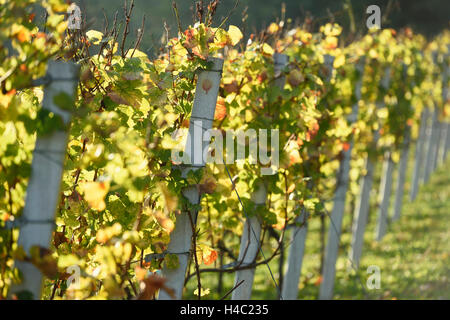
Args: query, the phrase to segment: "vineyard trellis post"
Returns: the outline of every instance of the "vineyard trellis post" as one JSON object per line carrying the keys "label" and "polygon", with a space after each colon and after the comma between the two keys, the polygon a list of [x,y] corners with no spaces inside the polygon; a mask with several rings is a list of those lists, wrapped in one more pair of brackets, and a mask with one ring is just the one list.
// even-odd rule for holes
{"label": "vineyard trellis post", "polygon": [[[443,102],[444,106],[446,105],[449,100],[449,88],[448,83],[450,76],[450,66],[446,64],[445,75],[445,81],[443,81],[443,90],[442,94],[443,98]],[[450,122],[447,122],[447,132],[446,141],[444,147],[444,154],[443,156],[445,162],[447,158],[447,153],[450,148]],[[448,53],[446,59],[450,59],[450,45],[447,45],[447,51]]]}
{"label": "vineyard trellis post", "polygon": [[391,197],[392,185],[392,177],[395,165],[392,158],[392,151],[386,151],[384,156],[384,160],[382,170],[382,174],[380,183],[379,196],[378,219],[375,234],[375,239],[380,242],[386,233],[388,225],[388,211]]}
{"label": "vineyard trellis post", "polygon": [[431,173],[433,173],[436,169],[438,165],[438,159],[441,143],[443,128],[443,122],[439,120],[440,117],[438,113],[438,119],[436,123],[436,135],[435,146],[433,150],[435,152],[433,153],[432,166]]}
{"label": "vineyard trellis post", "polygon": [[[404,192],[404,186],[406,178],[406,173],[408,166],[408,159],[410,146],[411,128],[410,124],[406,120],[405,124],[403,140],[400,149],[400,159],[398,165],[398,171],[395,190],[394,204],[392,217],[392,221],[397,221],[400,217],[402,208]],[[403,64],[403,80],[406,81],[407,77],[407,68],[406,64]],[[408,106],[412,111],[412,104]]]}
{"label": "vineyard trellis post", "polygon": [[[253,216],[251,217],[247,217],[245,222],[239,250],[238,265],[244,266],[252,263],[256,260],[260,247],[261,222],[257,216]],[[235,288],[232,293],[232,300],[247,300],[251,298],[255,269],[256,268],[250,268],[236,271],[234,283]],[[284,87],[285,77],[282,73],[288,62],[288,56],[280,53],[276,53],[273,55],[274,63],[274,69],[275,75],[281,74],[276,80],[275,85],[281,89]],[[267,190],[262,180],[257,184],[257,190],[251,195],[252,201],[256,206],[262,206],[266,205],[267,195]]]}
{"label": "vineyard trellis post", "polygon": [[428,124],[427,131],[427,138],[426,145],[427,143],[426,152],[426,158],[422,183],[425,184],[428,182],[433,169],[433,163],[435,158],[435,154],[437,150],[437,146],[436,142],[438,133],[438,109],[435,103],[433,113],[431,119]]}
{"label": "vineyard trellis post", "polygon": [[[39,136],[36,141],[31,168],[31,174],[27,189],[26,201],[22,216],[17,221],[20,231],[18,242],[18,246],[23,248],[27,254],[33,246],[39,250],[48,248],[49,246],[55,224],[55,215],[59,201],[60,189],[68,138],[71,116],[70,109],[73,105],[59,106],[55,101],[61,94],[68,98],[58,99],[74,103],[79,74],[79,66],[71,62],[57,61],[49,61],[46,76],[48,83],[45,88],[42,108],[60,118],[63,123],[63,128],[56,128],[53,132]],[[12,293],[27,291],[32,294],[32,299],[40,299],[43,281],[43,273],[29,261],[22,261],[16,260],[15,264],[23,276],[23,281],[11,289]]]}
{"label": "vineyard trellis post", "polygon": [[[212,128],[223,67],[223,59],[217,58],[210,58],[211,68],[199,71],[194,100],[194,103],[190,120],[188,139],[185,148],[185,153],[191,161],[181,172],[185,178],[190,171],[197,170],[205,166],[204,151],[209,145],[209,141],[203,140],[203,134]],[[193,234],[195,228],[197,217],[197,210],[188,211],[184,210],[177,216],[175,228],[171,234],[169,243],[166,254],[177,254],[179,263],[177,268],[168,268],[165,264],[162,270],[162,275],[167,279],[166,286],[174,290],[174,296],[177,300],[181,299],[190,252]],[[187,187],[183,190],[183,194],[192,205],[199,205],[201,196],[196,185]],[[158,300],[169,300],[173,298],[165,291],[160,291]]]}
{"label": "vineyard trellis post", "polygon": [[[380,183],[378,207],[378,219],[375,232],[375,239],[380,242],[386,234],[389,222],[389,217],[388,212],[390,207],[394,170],[396,166],[392,158],[393,151],[390,148],[385,152],[383,165],[382,170],[382,175]],[[405,139],[404,150],[403,150],[407,157],[408,141],[408,137],[409,133],[407,128],[404,133],[405,133],[404,138]],[[408,163],[404,162],[405,167],[399,168],[399,179],[403,174],[402,169],[406,170],[406,164]],[[406,67],[407,66],[403,65],[403,77],[406,78]],[[398,187],[402,189],[400,193],[403,195],[402,181],[399,182],[401,183]],[[400,203],[402,200],[400,198]]]}
{"label": "vineyard trellis post", "polygon": [[422,173],[424,169],[423,166],[425,158],[425,152],[427,133],[426,134],[427,128],[427,123],[429,119],[429,109],[425,108],[422,112],[419,125],[420,125],[419,134],[416,144],[415,156],[415,160],[413,173],[411,187],[410,196],[410,200],[414,201],[417,195],[419,187],[420,178]]}
{"label": "vineyard trellis post", "polygon": [[[433,113],[432,118],[427,131],[427,138],[426,159],[424,172],[423,179],[423,184],[426,184],[434,170],[436,163],[439,146],[438,142],[440,134],[439,123],[439,109],[436,101],[432,101],[433,107]],[[432,58],[435,65],[437,65],[438,61],[438,51],[434,50],[432,53]]]}
{"label": "vineyard trellis post", "polygon": [[437,166],[438,166],[442,165],[445,161],[445,152],[447,143],[447,139],[449,135],[448,133],[449,127],[449,123],[444,121],[441,124],[441,132],[440,143],[438,151],[437,160]]}
{"label": "vineyard trellis post", "polygon": [[[328,238],[325,253],[324,265],[322,272],[322,281],[319,292],[319,299],[332,299],[333,294],[336,268],[336,263],[338,254],[343,216],[344,215],[346,198],[349,182],[351,155],[353,148],[353,140],[350,140],[348,149],[343,152],[339,170],[336,177],[337,183],[337,187],[335,191],[333,207],[330,216],[330,222],[328,232]],[[355,94],[356,100],[352,107],[352,112],[348,120],[351,125],[357,121],[359,109],[359,102],[361,98],[361,90],[365,64],[365,58],[361,57],[356,66],[359,78],[355,86]]]}
{"label": "vineyard trellis post", "polygon": [[450,123],[447,123],[447,125],[449,128],[447,129],[447,133],[446,144],[444,154],[444,160],[446,161],[448,156],[448,152],[450,149]]}
{"label": "vineyard trellis post", "polygon": [[[291,232],[290,247],[286,274],[282,289],[282,293],[283,299],[290,300],[296,300],[298,295],[298,286],[300,278],[304,255],[305,250],[305,246],[308,228],[308,223],[309,213],[306,208],[302,208],[301,213],[295,220],[295,225]],[[332,78],[334,57],[325,54],[324,59],[324,63],[329,71],[327,82],[329,82]],[[313,186],[311,179],[307,183],[307,188],[311,190]]]}
{"label": "vineyard trellis post", "polygon": [[406,125],[404,138],[402,147],[401,151],[400,160],[398,168],[398,172],[396,188],[395,197],[394,208],[394,212],[392,216],[392,221],[396,221],[399,220],[401,213],[403,201],[405,180],[406,180],[406,175],[408,164],[409,151],[410,147],[410,143],[411,127],[408,125]]}
{"label": "vineyard trellis post", "polygon": [[[290,246],[287,269],[282,288],[282,298],[288,300],[296,300],[298,295],[298,286],[300,278],[305,248],[306,236],[307,238],[309,212],[304,208],[302,208],[301,213],[295,220],[295,225],[292,229],[291,233]],[[330,80],[333,72],[333,67],[334,57],[327,55],[326,54],[324,63],[329,71],[327,82]],[[312,189],[312,182],[310,179],[307,183],[307,188]]]}
{"label": "vineyard trellis post", "polygon": [[[445,118],[441,125],[441,141],[438,152],[439,152],[438,156],[437,165],[441,165],[445,162],[446,158],[447,147],[450,142],[448,141],[450,137],[450,127],[449,129],[450,123],[444,120],[446,120]],[[442,77],[442,101],[444,108],[446,104],[448,97],[448,84],[447,86],[449,76],[450,68],[449,66],[444,66],[444,71]],[[450,51],[450,46],[448,48]]]}
{"label": "vineyard trellis post", "polygon": [[443,146],[443,161],[444,163],[447,159],[447,155],[448,151],[450,148],[450,122],[447,122],[446,125],[447,127],[446,132],[446,136],[445,143]]}
{"label": "vineyard trellis post", "polygon": [[[364,235],[370,209],[370,195],[372,187],[375,167],[374,161],[369,154],[366,160],[365,174],[361,179],[361,190],[355,207],[353,224],[352,229],[352,238],[349,256],[354,268],[359,268],[359,266],[364,240]],[[381,86],[385,89],[389,88],[390,80],[390,68],[388,67],[384,70],[384,75],[381,81]],[[372,147],[376,149],[380,135],[379,128],[373,131]],[[377,103],[377,108],[381,108],[384,104],[383,99]]]}

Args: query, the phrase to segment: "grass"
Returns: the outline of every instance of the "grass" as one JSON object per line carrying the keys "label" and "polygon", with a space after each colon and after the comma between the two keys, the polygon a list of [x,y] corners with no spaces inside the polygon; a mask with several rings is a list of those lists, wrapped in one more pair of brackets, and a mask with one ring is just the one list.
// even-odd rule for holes
{"label": "grass", "polygon": [[[340,249],[337,264],[334,299],[450,299],[450,160],[441,166],[432,176],[428,184],[421,187],[418,197],[413,203],[409,202],[409,191],[413,165],[413,153],[411,151],[401,220],[389,225],[388,233],[381,242],[376,242],[374,233],[377,213],[373,205],[366,230],[362,257],[359,270],[353,270],[347,257],[351,238],[351,214],[347,213],[344,218]],[[299,299],[317,299],[320,281],[320,260],[319,219],[313,219],[310,224],[307,239],[306,250],[299,288]],[[256,271],[252,295],[252,299],[277,299],[277,291],[266,266],[259,266]],[[224,274],[224,289],[222,293],[217,292],[218,274],[203,274],[202,279],[202,286],[212,291],[203,299],[219,299],[233,286],[234,274]],[[374,265],[380,268],[381,282],[380,289],[369,290],[366,285],[369,275],[367,268]],[[193,277],[186,287],[185,298],[192,299],[198,298],[192,294],[196,286],[196,281]],[[271,269],[278,282],[278,260],[274,259],[270,264]],[[377,177],[374,182],[374,187],[378,188]]]}

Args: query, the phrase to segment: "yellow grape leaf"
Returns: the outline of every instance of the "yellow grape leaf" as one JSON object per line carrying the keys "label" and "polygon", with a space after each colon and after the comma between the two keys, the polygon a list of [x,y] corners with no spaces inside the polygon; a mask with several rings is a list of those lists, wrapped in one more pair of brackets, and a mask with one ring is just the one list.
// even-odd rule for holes
{"label": "yellow grape leaf", "polygon": [[91,43],[95,45],[101,44],[100,43],[103,38],[103,33],[95,30],[90,30],[86,32],[86,36]]}
{"label": "yellow grape leaf", "polygon": [[279,26],[275,23],[271,23],[269,27],[268,26],[268,31],[270,34],[274,34],[275,33],[279,30]]}
{"label": "yellow grape leaf", "polygon": [[273,227],[278,230],[283,230],[285,228],[286,224],[286,220],[282,218],[277,216],[277,223],[272,225],[272,227]]}
{"label": "yellow grape leaf", "polygon": [[114,237],[119,235],[122,231],[122,228],[120,224],[116,222],[114,225],[101,229],[98,230],[96,235],[96,239],[99,243],[103,243],[103,244],[107,242]]}
{"label": "yellow grape leaf", "polygon": [[106,206],[104,199],[109,189],[109,182],[85,182],[80,184],[80,188],[84,195],[84,198],[92,209],[100,211],[105,210]]}
{"label": "yellow grape leaf", "polygon": [[291,184],[288,189],[287,192],[288,194],[292,193],[295,189],[296,185],[295,184]]}
{"label": "yellow grape leaf", "polygon": [[165,184],[161,182],[162,183],[158,183],[158,187],[163,196],[164,201],[165,203],[165,207],[167,210],[167,212],[171,212],[175,210],[176,209],[178,204],[178,200],[177,196],[170,191]]}
{"label": "yellow grape leaf", "polygon": [[301,163],[303,162],[301,157],[299,151],[294,149],[295,150],[291,150],[289,154],[289,166],[299,163]]}
{"label": "yellow grape leaf", "polygon": [[384,108],[381,108],[377,110],[377,114],[378,118],[383,119],[387,119],[389,115],[389,112],[387,107],[382,107]]}
{"label": "yellow grape leaf", "polygon": [[237,44],[243,37],[243,35],[239,28],[235,26],[231,25],[230,25],[228,30],[228,34],[230,38],[231,42],[231,43],[233,46]]}
{"label": "yellow grape leaf", "polygon": [[345,56],[346,55],[342,54],[336,57],[334,61],[333,66],[335,69],[339,68],[345,64]]}
{"label": "yellow grape leaf", "polygon": [[201,245],[197,245],[195,253],[197,260],[198,265],[200,265],[203,261],[203,249]]}
{"label": "yellow grape leaf", "polygon": [[204,263],[206,265],[210,265],[217,259],[218,255],[217,253],[218,252],[206,245],[199,244],[196,249],[196,253],[197,259],[198,264]]}
{"label": "yellow grape leaf", "polygon": [[138,266],[136,267],[135,268],[135,274],[137,279],[141,281],[143,281],[147,275],[147,270],[144,268],[142,268]]}
{"label": "yellow grape leaf", "polygon": [[338,23],[330,24],[332,23],[327,23],[326,25],[321,27],[320,30],[322,32],[327,36],[338,36],[340,35],[342,31],[342,27],[337,24]]}
{"label": "yellow grape leaf", "polygon": [[262,52],[265,54],[272,56],[274,54],[274,50],[273,49],[269,44],[265,43],[264,43],[262,47]]}
{"label": "yellow grape leaf", "polygon": [[334,36],[327,36],[325,40],[325,44],[324,45],[325,49],[333,49],[337,48],[338,44],[338,38]]}
{"label": "yellow grape leaf", "polygon": [[161,226],[163,228],[169,233],[171,233],[173,230],[175,226],[173,222],[170,218],[160,211],[157,211],[153,213],[153,214],[155,218]]}

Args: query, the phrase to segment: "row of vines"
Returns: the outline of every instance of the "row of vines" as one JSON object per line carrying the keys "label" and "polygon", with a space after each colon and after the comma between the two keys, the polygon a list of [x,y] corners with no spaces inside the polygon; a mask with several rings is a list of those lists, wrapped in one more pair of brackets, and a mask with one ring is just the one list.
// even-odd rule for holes
{"label": "row of vines", "polygon": [[[348,44],[341,37],[341,26],[327,23],[316,34],[284,21],[273,23],[259,34],[252,34],[246,41],[238,27],[214,28],[212,24],[216,1],[197,13],[198,22],[184,30],[179,23],[178,37],[167,38],[156,59],[139,50],[139,39],[128,49],[125,44],[128,23],[122,35],[116,23],[101,31],[69,30],[63,12],[67,12],[67,5],[58,0],[37,1],[47,12],[45,26],[36,24],[31,0],[13,1],[0,0],[0,298],[40,298],[25,290],[14,290],[26,276],[17,267],[17,261],[34,265],[45,277],[42,299],[154,299],[159,289],[170,297],[181,298],[181,293],[174,291],[161,270],[178,270],[180,255],[189,254],[190,260],[182,279],[196,282],[196,295],[207,297],[212,288],[202,288],[201,279],[208,273],[238,272],[260,268],[273,259],[285,257],[292,242],[286,235],[287,230],[303,230],[310,220],[317,219],[339,235],[339,226],[329,222],[337,189],[344,183],[345,214],[349,214],[359,200],[361,181],[367,174],[367,162],[381,161],[386,157],[394,164],[399,162],[405,145],[418,141],[424,112],[432,111],[443,129],[448,121],[449,106],[444,92],[447,86],[449,32],[444,32],[431,42],[407,29],[400,31],[390,29],[370,30],[362,37]],[[230,130],[279,129],[279,166],[272,175],[261,175],[261,167],[271,167],[248,158],[241,161],[207,163],[204,169],[182,175],[182,168],[173,161],[172,150],[177,144],[176,133],[188,127],[196,93],[198,73],[210,69],[212,56],[224,60],[213,125],[224,133]],[[59,130],[68,130],[68,139],[54,229],[49,247],[33,246],[26,250],[18,244],[21,227],[30,221],[22,219],[36,140]],[[70,125],[55,113],[41,107],[47,87],[38,81],[45,75],[49,62],[54,60],[77,64],[80,69],[75,97],[65,94],[55,96],[53,103],[73,115]],[[168,246],[182,212],[191,212],[192,239],[189,252],[170,252]],[[250,237],[258,230],[257,251],[248,264],[238,263],[246,257],[239,249],[240,237],[245,231],[245,221],[254,221]],[[194,186],[201,198],[198,204],[191,203],[183,194],[183,190]],[[274,271],[274,289],[285,293],[282,266],[278,275]],[[273,58],[282,54],[286,59],[282,66],[277,66]],[[341,168],[348,153],[348,172],[343,174]],[[255,201],[255,193],[264,192],[264,201]],[[234,295],[247,284],[235,283]],[[79,279],[73,280],[74,265],[79,269]],[[208,93],[210,84],[205,82],[200,87]],[[293,293],[297,299],[298,284]],[[47,186],[42,184],[43,197]]]}

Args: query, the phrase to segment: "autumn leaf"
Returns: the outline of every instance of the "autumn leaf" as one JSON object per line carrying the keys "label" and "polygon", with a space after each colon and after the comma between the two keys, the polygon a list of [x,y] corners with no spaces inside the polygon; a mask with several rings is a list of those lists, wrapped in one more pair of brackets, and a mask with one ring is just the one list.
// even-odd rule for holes
{"label": "autumn leaf", "polygon": [[217,187],[217,183],[215,178],[212,176],[204,176],[200,182],[199,186],[199,190],[201,194],[212,194],[216,188]]}
{"label": "autumn leaf", "polygon": [[329,36],[338,36],[340,35],[342,31],[342,27],[337,24],[338,23],[330,24],[332,23],[327,23],[327,24],[321,27],[320,30],[324,35]]}
{"label": "autumn leaf", "polygon": [[406,125],[410,127],[413,126],[413,122],[414,124],[413,119],[408,119],[406,123],[408,124]]}
{"label": "autumn leaf", "polygon": [[153,213],[153,215],[157,221],[161,226],[163,228],[169,233],[171,233],[173,230],[175,226],[173,222],[170,218],[160,211],[157,211]]}
{"label": "autumn leaf", "polygon": [[341,67],[345,64],[346,61],[345,56],[344,54],[340,54],[342,55],[338,55],[335,59],[333,63],[333,67],[336,69],[340,68]]}
{"label": "autumn leaf", "polygon": [[346,142],[345,141],[342,145],[342,148],[344,152],[347,152],[350,148],[350,143]]}
{"label": "autumn leaf", "polygon": [[219,96],[217,100],[215,112],[215,119],[220,121],[224,119],[226,117],[227,113],[227,111],[224,98]]}
{"label": "autumn leaf", "polygon": [[164,183],[160,182],[161,183],[158,183],[159,190],[161,191],[165,205],[166,210],[167,212],[171,212],[175,210],[176,209],[178,204],[178,200],[177,196],[170,192],[166,185]]}
{"label": "autumn leaf", "polygon": [[324,48],[329,50],[337,48],[338,44],[338,38],[333,36],[329,36],[325,39],[324,44]]}
{"label": "autumn leaf", "polygon": [[293,87],[296,87],[305,81],[305,78],[301,71],[297,69],[293,69],[289,74],[287,78],[288,83]]}
{"label": "autumn leaf", "polygon": [[272,56],[274,54],[274,50],[269,44],[265,43],[264,43],[262,47],[262,53],[268,56]]}
{"label": "autumn leaf", "polygon": [[228,34],[229,36],[231,41],[231,45],[234,46],[243,38],[243,35],[239,28],[233,25],[230,25],[228,30]]}
{"label": "autumn leaf", "polygon": [[23,28],[18,32],[17,37],[17,38],[21,43],[30,41],[30,35],[28,31],[24,28]]}
{"label": "autumn leaf", "polygon": [[268,72],[265,71],[261,72],[259,75],[258,73],[257,79],[259,83],[263,83],[267,78],[267,73]]}
{"label": "autumn leaf", "polygon": [[154,299],[155,295],[158,290],[163,290],[170,296],[175,299],[174,289],[169,288],[165,285],[166,279],[155,274],[153,274],[141,281],[140,285],[141,293],[137,296],[136,300],[149,300]]}
{"label": "autumn leaf", "polygon": [[57,248],[63,243],[67,243],[68,241],[68,239],[66,237],[64,232],[55,232],[53,237],[53,241],[55,248]]}
{"label": "autumn leaf", "polygon": [[101,44],[100,43],[104,35],[102,34],[104,33],[94,30],[90,30],[86,32],[86,36],[89,41],[95,45]]}
{"label": "autumn leaf", "polygon": [[321,276],[320,275],[314,283],[315,286],[319,286],[322,282],[323,281],[323,277]]}
{"label": "autumn leaf", "polygon": [[295,164],[303,162],[298,149],[298,145],[296,141],[291,141],[287,144],[286,151],[287,153],[289,158],[289,162],[288,166],[291,166]]}
{"label": "autumn leaf", "polygon": [[231,93],[237,93],[239,91],[239,87],[237,82],[238,81],[234,80],[230,83],[224,84],[223,86],[226,92]]}
{"label": "autumn leaf", "polygon": [[217,251],[211,249],[206,251],[204,249],[203,252],[203,261],[205,265],[211,265],[217,259],[218,255]]}
{"label": "autumn leaf", "polygon": [[295,184],[291,184],[287,191],[288,194],[292,193],[295,189],[296,185],[295,187]]}
{"label": "autumn leaf", "polygon": [[109,182],[85,182],[80,184],[80,188],[84,195],[84,198],[88,203],[91,208],[95,210],[102,211],[106,208],[106,205],[104,199],[109,189]]}
{"label": "autumn leaf", "polygon": [[8,213],[4,212],[1,216],[1,220],[4,222],[8,221],[10,219],[11,215]]}
{"label": "autumn leaf", "polygon": [[147,270],[138,266],[138,267],[135,268],[135,273],[136,277],[138,280],[143,281],[145,280],[145,276],[147,275]]}
{"label": "autumn leaf", "polygon": [[267,30],[269,32],[267,33],[273,34],[279,31],[280,28],[278,24],[272,22],[269,26]]}
{"label": "autumn leaf", "polygon": [[117,222],[115,224],[109,227],[104,228],[97,231],[96,238],[97,242],[102,243],[104,243],[103,244],[107,242],[112,238],[118,235],[122,232],[122,228],[120,224]]}
{"label": "autumn leaf", "polygon": [[218,255],[217,251],[216,251],[208,246],[199,244],[196,249],[196,253],[197,259],[198,264],[204,263],[205,265],[209,265],[213,263],[217,259]]}
{"label": "autumn leaf", "polygon": [[111,91],[107,93],[107,96],[114,102],[118,104],[129,105],[128,101],[116,92],[112,91]]}
{"label": "autumn leaf", "polygon": [[298,163],[301,163],[302,161],[299,151],[294,149],[295,150],[291,150],[291,152],[289,154],[289,166],[291,166]]}
{"label": "autumn leaf", "polygon": [[282,218],[278,217],[277,218],[277,223],[271,226],[278,230],[283,230],[285,228],[286,224],[286,220]]}

